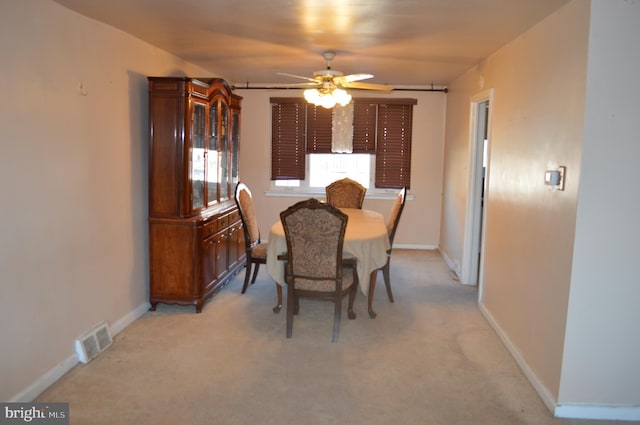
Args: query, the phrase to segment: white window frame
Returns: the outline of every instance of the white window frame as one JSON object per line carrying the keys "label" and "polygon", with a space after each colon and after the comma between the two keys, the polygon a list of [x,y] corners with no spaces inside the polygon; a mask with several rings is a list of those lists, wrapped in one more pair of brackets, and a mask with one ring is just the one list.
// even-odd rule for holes
{"label": "white window frame", "polygon": [[[282,196],[303,197],[307,196],[320,197],[325,197],[325,187],[309,187],[310,165],[309,155],[324,155],[322,154],[306,154],[306,170],[305,175],[307,176],[305,180],[293,180],[289,181],[285,180],[271,181],[269,191],[265,193],[268,196]],[[376,158],[374,154],[361,154],[369,156],[369,181],[365,199],[395,199],[399,189],[375,188],[375,168]],[[299,185],[287,185],[287,182],[299,182]],[[353,154],[332,154],[335,155],[355,155]],[[344,176],[348,177],[354,178],[350,176]]]}

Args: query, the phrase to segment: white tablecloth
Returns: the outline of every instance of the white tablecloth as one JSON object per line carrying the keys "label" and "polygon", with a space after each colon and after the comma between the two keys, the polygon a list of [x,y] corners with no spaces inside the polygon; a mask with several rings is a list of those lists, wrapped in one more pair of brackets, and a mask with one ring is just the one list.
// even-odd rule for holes
{"label": "white tablecloth", "polygon": [[[358,209],[342,208],[343,212],[349,216],[345,236],[343,250],[357,257],[357,267],[361,290],[366,296],[368,292],[371,273],[386,264],[387,258],[387,252],[390,248],[389,238],[383,215],[374,211]],[[277,256],[287,251],[286,242],[281,221],[277,221],[271,227],[268,240],[267,265],[267,270],[270,276],[280,285],[284,285],[284,267],[282,261],[277,260]]]}

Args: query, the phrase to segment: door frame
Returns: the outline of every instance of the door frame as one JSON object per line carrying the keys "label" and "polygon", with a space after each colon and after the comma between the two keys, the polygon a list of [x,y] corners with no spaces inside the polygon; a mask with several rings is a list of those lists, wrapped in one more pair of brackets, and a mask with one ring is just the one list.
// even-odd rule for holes
{"label": "door frame", "polygon": [[[479,108],[481,104],[488,102],[486,126],[487,140],[487,164],[484,178],[488,183],[490,165],[489,161],[491,142],[491,127],[493,103],[493,89],[488,89],[470,98],[470,127],[467,193],[463,250],[462,254],[460,282],[466,285],[478,285],[480,298],[483,272],[483,262],[478,259],[478,246],[480,250],[480,258],[484,258],[485,227],[487,212],[487,203],[481,209],[480,204],[482,193],[482,161],[483,155],[481,135],[479,134],[480,126],[479,118],[480,118]],[[483,193],[486,200],[488,193],[488,185]]]}

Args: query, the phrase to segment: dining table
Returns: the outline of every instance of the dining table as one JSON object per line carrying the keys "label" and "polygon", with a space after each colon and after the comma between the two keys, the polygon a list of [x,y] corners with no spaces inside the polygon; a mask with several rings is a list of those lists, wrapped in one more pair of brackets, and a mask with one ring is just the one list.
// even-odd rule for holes
{"label": "dining table", "polygon": [[[359,278],[360,291],[368,298],[368,311],[370,318],[375,318],[376,314],[373,309],[373,300],[378,270],[386,264],[388,253],[391,247],[384,217],[381,213],[365,209],[349,208],[339,208],[348,218],[343,247],[343,253],[352,255],[357,258],[357,270]],[[281,254],[286,253],[287,249],[285,234],[281,221],[277,221],[271,226],[268,239],[267,256],[267,272],[281,287],[286,284],[284,276],[284,266],[283,261],[278,259]]]}

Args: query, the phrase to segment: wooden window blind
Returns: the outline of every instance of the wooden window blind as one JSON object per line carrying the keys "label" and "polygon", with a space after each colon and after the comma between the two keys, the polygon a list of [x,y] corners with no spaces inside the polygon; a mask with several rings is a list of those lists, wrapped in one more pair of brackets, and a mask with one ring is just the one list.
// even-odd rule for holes
{"label": "wooden window blind", "polygon": [[307,153],[332,153],[332,109],[327,109],[323,107],[309,104],[307,107]]}
{"label": "wooden window blind", "polygon": [[377,102],[366,99],[354,99],[353,142],[353,153],[365,153],[374,154],[376,147],[376,131],[377,109]]}
{"label": "wooden window blind", "polygon": [[412,114],[413,104],[379,104],[378,109],[378,115],[376,159],[375,186],[381,188],[395,188],[410,187],[411,163],[411,142]]}
{"label": "wooden window blind", "polygon": [[272,147],[271,180],[304,180],[306,167],[305,160],[305,146],[306,104],[303,99],[291,98],[271,98],[272,117]]}

